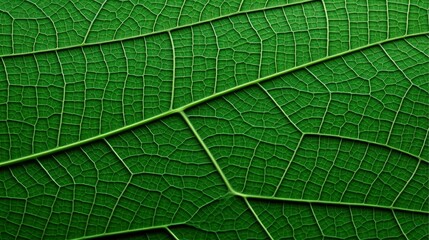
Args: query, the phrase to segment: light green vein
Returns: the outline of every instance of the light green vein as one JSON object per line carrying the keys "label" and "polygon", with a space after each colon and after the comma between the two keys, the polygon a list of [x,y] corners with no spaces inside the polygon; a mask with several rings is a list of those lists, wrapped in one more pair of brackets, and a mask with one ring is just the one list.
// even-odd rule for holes
{"label": "light green vein", "polygon": [[195,128],[192,123],[187,116],[183,111],[179,112],[191,130],[206,153],[212,162],[230,192],[233,193],[235,192],[224,173],[209,149],[200,136]]}
{"label": "light green vein", "polygon": [[410,209],[392,206],[378,205],[366,203],[346,202],[337,202],[321,200],[303,199],[294,198],[278,197],[266,196],[260,195],[256,195],[234,192],[234,195],[249,199],[268,200],[275,201],[292,202],[299,203],[318,204],[322,204],[335,206],[347,206],[363,207],[368,208],[368,207],[376,209],[393,210],[406,212],[417,213],[429,214],[429,211],[422,210],[416,209]]}
{"label": "light green vein", "polygon": [[[115,39],[90,43],[85,43],[87,37],[86,35],[84,42],[81,44],[49,49],[39,50],[29,52],[17,53],[8,54],[0,55],[0,58],[5,58],[19,56],[36,54],[71,49],[77,48],[85,46],[90,46],[106,44],[118,42],[140,38],[170,32],[181,29],[189,27],[196,26],[222,19],[231,17],[243,14],[246,14],[261,11],[267,11],[273,9],[281,8],[295,5],[299,5],[311,2],[315,2],[319,0],[303,0],[299,2],[289,3],[268,7],[253,9],[244,11],[240,11],[220,16],[213,18],[200,21],[192,23],[165,29],[135,36]],[[90,29],[88,29],[87,35],[89,34]],[[90,27],[92,29],[92,23]]]}
{"label": "light green vein", "polygon": [[316,61],[311,62],[272,74],[231,88],[214,94],[190,103],[178,108],[170,110],[160,114],[123,127],[89,138],[66,145],[61,146],[56,148],[22,157],[6,161],[0,163],[0,167],[18,163],[29,160],[46,156],[72,148],[77,147],[111,136],[130,130],[154,121],[171,115],[185,111],[187,109],[208,101],[225,95],[230,93],[256,84],[262,82],[267,81],[280,76],[320,63],[356,52],[382,44],[408,38],[427,35],[429,34],[429,32],[423,32],[425,33],[420,33],[397,37],[370,44],[340,53],[316,60]]}
{"label": "light green vein", "polygon": [[166,229],[169,233],[175,240],[179,240],[179,239],[172,230],[168,227]]}
{"label": "light green vein", "polygon": [[129,230],[117,231],[106,233],[96,234],[82,237],[78,238],[74,238],[74,240],[78,240],[93,239],[104,237],[119,235],[134,233],[153,230],[167,230],[169,233],[168,228],[168,227],[177,226],[186,224],[186,222],[182,222],[180,223],[173,223],[166,225],[159,225],[155,226],[138,228]]}
{"label": "light green vein", "polygon": [[267,228],[265,226],[262,222],[257,214],[254,210],[250,203],[248,202],[247,198],[244,198],[244,200],[250,210],[258,222],[265,232],[269,237],[270,239],[274,239],[271,235]]}
{"label": "light green vein", "polygon": [[402,226],[396,216],[395,211],[392,210],[392,214],[394,219],[395,219],[395,221],[404,237],[408,240],[409,239],[407,235],[403,229]]}
{"label": "light green vein", "polygon": [[176,51],[173,38],[171,33],[169,30],[168,35],[171,43],[172,51],[172,59],[173,63],[172,74],[172,87],[170,105],[170,110],[173,109],[174,105],[175,90],[176,70]]}
{"label": "light green vein", "polygon": [[104,7],[105,3],[106,5],[107,0],[105,0],[101,5],[97,12],[96,13],[92,21],[91,21],[87,31],[82,42],[82,44],[85,44],[90,33],[92,29],[94,23],[97,19],[101,11]]}
{"label": "light green vein", "polygon": [[398,148],[385,144],[372,141],[363,139],[345,136],[341,135],[337,135],[321,133],[303,133],[304,136],[314,136],[327,137],[341,139],[349,140],[367,144],[374,145],[381,147],[387,148],[409,156],[414,158],[417,159],[420,163],[420,161],[424,162],[429,163],[429,160],[424,159],[414,154],[410,153]]}

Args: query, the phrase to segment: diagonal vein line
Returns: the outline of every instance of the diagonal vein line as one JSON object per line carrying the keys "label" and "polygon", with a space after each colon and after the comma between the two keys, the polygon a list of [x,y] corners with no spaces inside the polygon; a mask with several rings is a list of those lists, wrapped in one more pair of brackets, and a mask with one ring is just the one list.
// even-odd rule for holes
{"label": "diagonal vein line", "polygon": [[394,206],[399,198],[400,198],[405,190],[409,185],[410,183],[414,178],[414,177],[418,170],[420,166],[420,163],[422,162],[418,162],[412,174],[406,182],[400,191],[398,192],[396,197],[392,202],[391,206]]}
{"label": "diagonal vein line", "polygon": [[132,233],[136,233],[153,230],[161,230],[168,229],[168,227],[178,226],[186,224],[186,222],[180,222],[178,223],[171,223],[167,225],[161,225],[146,227],[142,227],[129,230],[118,231],[93,235],[92,235],[76,238],[73,239],[75,240],[94,239],[98,239],[102,237],[105,237],[114,236]]}
{"label": "diagonal vein line", "polygon": [[330,134],[320,133],[315,133],[307,132],[309,133],[304,133],[304,135],[308,136],[327,137],[332,138],[349,140],[363,143],[368,144],[375,145],[381,147],[387,148],[393,150],[411,157],[416,159],[420,162],[422,162],[429,163],[429,160],[425,159],[422,158],[414,154],[405,151],[387,144],[380,143],[368,140],[351,137]]}
{"label": "diagonal vein line", "polygon": [[[77,45],[73,45],[64,47],[47,49],[21,53],[14,53],[10,54],[0,55],[0,58],[28,55],[56,51],[78,48],[84,46],[91,46],[112,43],[129,40],[150,36],[156,35],[173,31],[189,27],[201,25],[206,23],[243,14],[251,13],[261,11],[268,11],[268,10],[281,8],[295,5],[299,5],[311,2],[319,1],[317,0],[303,0],[298,2],[282,4],[274,6],[254,9],[239,12],[235,12],[217,17],[205,20],[183,25],[165,29],[135,36],[115,39],[90,43],[85,43],[87,36],[82,44]],[[92,23],[88,30],[86,35],[89,35],[90,28],[92,28]]]}
{"label": "diagonal vein line", "polygon": [[321,235],[325,237],[326,236],[323,231],[325,229],[321,227],[319,223],[319,220],[318,220],[315,212],[313,208],[313,206],[310,202],[309,206],[315,221],[320,231]]}
{"label": "diagonal vein line", "polygon": [[409,239],[407,235],[404,231],[402,227],[402,226],[397,218],[394,210],[392,210],[392,215],[395,220],[395,221],[397,224],[400,230],[403,235],[407,240]]}
{"label": "diagonal vein line", "polygon": [[236,192],[232,187],[216,160],[209,149],[200,136],[190,120],[189,120],[188,116],[183,112],[185,111],[181,111],[179,112],[189,127],[208,156],[219,173],[222,179],[231,193],[235,194]]}
{"label": "diagonal vein line", "polygon": [[170,30],[168,33],[170,39],[172,50],[172,59],[173,63],[172,74],[172,88],[171,95],[170,110],[172,110],[174,106],[175,88],[176,70],[176,51],[173,38]]}
{"label": "diagonal vein line", "polygon": [[270,239],[274,239],[271,235],[267,228],[265,226],[262,222],[259,217],[254,210],[250,203],[249,203],[247,198],[243,198],[246,204],[258,222],[265,232],[269,237]]}
{"label": "diagonal vein line", "polygon": [[82,44],[86,44],[87,39],[92,29],[94,23],[97,19],[99,15],[99,14],[104,7],[105,3],[106,5],[107,0],[105,0],[101,5],[97,12],[96,13],[92,21],[91,21],[87,31],[82,42]]}
{"label": "diagonal vein line", "polygon": [[294,160],[297,153],[298,152],[302,142],[305,136],[305,134],[302,134],[297,145],[295,150],[291,158],[288,163],[288,164],[283,172],[283,173],[278,184],[277,185],[275,190],[273,194],[271,195],[274,197],[276,196],[281,186],[283,181],[284,181],[286,174],[287,173],[290,166]]}
{"label": "diagonal vein line", "polygon": [[176,240],[180,240],[169,227],[167,227],[165,228],[170,235]]}
{"label": "diagonal vein line", "polygon": [[149,118],[140,121],[96,136],[52,149],[6,161],[0,163],[0,167],[18,163],[33,159],[51,155],[58,152],[79,146],[89,143],[114,135],[130,130],[154,121],[180,112],[192,107],[208,101],[225,95],[238,90],[266,81],[293,72],[333,59],[343,56],[385,43],[418,36],[425,36],[429,34],[429,31],[424,33],[421,33],[398,37],[385,40],[360,47],[340,53],[339,53],[320,59],[295,67],[272,74],[231,88],[211,95],[174,109],[170,110]]}
{"label": "diagonal vein line", "polygon": [[258,84],[258,85],[266,94],[274,104],[286,118],[288,121],[288,122],[292,124],[296,130],[302,134],[303,133],[301,129],[299,129],[297,125],[291,120],[289,116],[278,103],[270,93],[259,83]]}
{"label": "diagonal vein line", "polygon": [[257,195],[240,193],[235,193],[235,195],[245,198],[251,199],[255,199],[282,202],[306,203],[313,204],[321,204],[333,206],[364,207],[368,207],[376,209],[393,210],[405,212],[424,214],[429,214],[429,211],[422,210],[416,209],[409,209],[400,207],[381,205],[372,204],[368,203],[344,202],[337,202],[324,200],[304,199],[293,198],[283,197],[277,197]]}

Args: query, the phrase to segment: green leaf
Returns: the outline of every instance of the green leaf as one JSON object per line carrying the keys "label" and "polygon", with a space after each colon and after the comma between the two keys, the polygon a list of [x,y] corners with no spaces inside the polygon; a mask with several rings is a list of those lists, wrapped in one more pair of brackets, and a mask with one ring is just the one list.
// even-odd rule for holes
{"label": "green leaf", "polygon": [[13,0],[0,2],[0,239],[7,239],[217,239],[427,239],[429,235],[429,2],[423,0],[351,1],[334,0],[250,1],[191,0],[187,1],[66,1],[62,2]]}

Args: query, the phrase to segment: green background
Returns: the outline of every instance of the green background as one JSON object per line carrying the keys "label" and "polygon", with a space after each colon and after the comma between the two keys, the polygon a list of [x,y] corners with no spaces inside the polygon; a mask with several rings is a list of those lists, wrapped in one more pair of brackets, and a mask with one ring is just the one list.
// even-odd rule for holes
{"label": "green background", "polygon": [[429,231],[429,2],[422,0],[367,1],[363,0],[227,1],[218,0],[114,1],[10,1],[0,2],[0,239],[122,238],[127,239],[322,239],[428,239]]}

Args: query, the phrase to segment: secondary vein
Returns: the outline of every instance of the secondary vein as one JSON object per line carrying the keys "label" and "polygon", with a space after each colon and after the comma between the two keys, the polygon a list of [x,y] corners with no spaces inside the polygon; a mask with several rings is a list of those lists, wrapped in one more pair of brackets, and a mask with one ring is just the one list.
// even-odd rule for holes
{"label": "secondary vein", "polygon": [[84,38],[84,41],[80,44],[62,47],[34,51],[28,52],[7,54],[3,55],[0,55],[0,58],[4,58],[11,57],[28,55],[42,53],[64,50],[78,48],[84,46],[90,46],[99,45],[117,42],[135,39],[169,32],[189,27],[201,25],[207,23],[218,20],[231,17],[238,15],[256,12],[261,11],[265,11],[273,9],[281,8],[289,6],[298,5],[317,1],[319,0],[304,0],[297,2],[284,4],[268,7],[253,9],[239,12],[235,12],[221,16],[193,23],[157,31],[155,31],[139,35],[103,41],[88,43],[86,43],[86,40],[92,27],[93,23],[90,25],[88,30]]}
{"label": "secondary vein", "polygon": [[0,163],[0,167],[14,164],[29,160],[51,155],[55,153],[90,143],[98,140],[124,132],[138,127],[162,118],[185,111],[187,109],[208,101],[225,95],[230,93],[262,82],[267,81],[280,76],[315,65],[322,62],[340,57],[372,47],[383,44],[407,38],[428,35],[429,31],[428,32],[420,33],[397,37],[370,44],[357,48],[323,58],[298,66],[269,75],[219,92],[174,109],[172,109],[157,115],[111,131],[89,138],[69,144],[61,146],[56,148],[33,154],[2,162]]}

